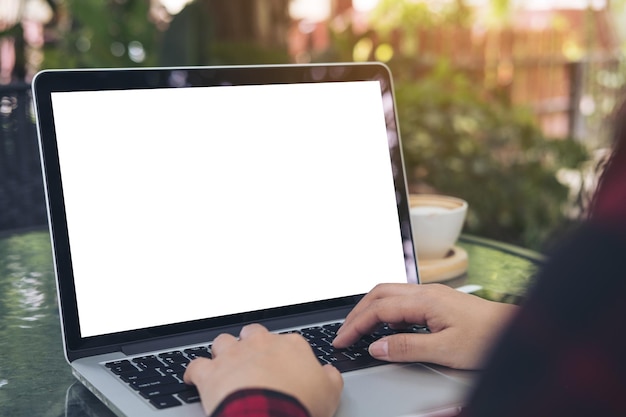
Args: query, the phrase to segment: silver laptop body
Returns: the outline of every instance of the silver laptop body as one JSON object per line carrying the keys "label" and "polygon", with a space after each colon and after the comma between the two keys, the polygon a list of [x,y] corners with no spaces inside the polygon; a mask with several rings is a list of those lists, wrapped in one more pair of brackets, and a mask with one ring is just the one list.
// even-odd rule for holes
{"label": "silver laptop body", "polygon": [[[245,323],[259,322],[276,332],[341,320],[362,295],[379,282],[419,282],[410,229],[406,189],[390,72],[383,64],[369,63],[225,67],[74,70],[43,71],[34,78],[33,87],[66,358],[77,378],[119,416],[203,416],[199,402],[163,409],[155,408],[105,367],[104,363],[207,344],[222,331],[237,334]],[[461,403],[468,386],[424,364],[389,365],[344,373],[345,387],[338,416],[394,416],[431,410]]]}

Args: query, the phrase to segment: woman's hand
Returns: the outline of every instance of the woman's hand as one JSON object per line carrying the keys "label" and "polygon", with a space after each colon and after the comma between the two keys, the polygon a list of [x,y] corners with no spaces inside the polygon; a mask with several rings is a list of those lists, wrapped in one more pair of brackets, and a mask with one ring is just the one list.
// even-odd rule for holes
{"label": "woman's hand", "polygon": [[198,388],[204,410],[208,416],[230,394],[243,388],[265,388],[275,390],[292,396],[299,400],[310,413],[312,417],[331,417],[337,408],[343,385],[343,380],[339,372],[330,365],[322,366],[314,355],[310,346],[300,335],[294,334],[279,335],[270,333],[262,325],[254,324],[242,328],[239,340],[230,334],[223,334],[217,337],[212,346],[213,359],[199,358],[190,363],[184,376],[185,383],[194,385]]}
{"label": "woman's hand", "polygon": [[416,324],[425,325],[430,329],[431,334],[398,334],[385,337],[371,344],[368,352],[374,357],[383,360],[397,362],[430,362],[461,369],[476,369],[480,368],[502,328],[507,324],[518,307],[512,305],[488,301],[472,295],[466,294],[440,284],[380,284],[364,297],[348,316],[340,329],[333,343],[336,348],[345,348],[356,342],[360,337],[371,332],[382,323],[389,323],[393,328]]}

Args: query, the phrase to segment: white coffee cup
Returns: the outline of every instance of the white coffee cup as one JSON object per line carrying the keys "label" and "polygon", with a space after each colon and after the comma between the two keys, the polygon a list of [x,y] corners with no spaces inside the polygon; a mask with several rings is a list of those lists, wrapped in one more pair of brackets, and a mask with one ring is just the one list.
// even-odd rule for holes
{"label": "white coffee cup", "polygon": [[414,246],[418,259],[442,259],[449,253],[458,239],[464,224],[468,206],[467,202],[459,198],[449,196],[429,194],[413,194],[409,196],[410,215]]}

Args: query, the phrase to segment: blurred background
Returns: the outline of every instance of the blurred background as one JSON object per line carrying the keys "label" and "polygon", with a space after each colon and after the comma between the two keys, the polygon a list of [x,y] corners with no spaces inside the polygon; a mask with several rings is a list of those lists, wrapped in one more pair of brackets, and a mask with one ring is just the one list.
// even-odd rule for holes
{"label": "blurred background", "polygon": [[45,207],[29,84],[37,70],[53,68],[125,67],[351,61],[384,61],[393,72],[409,187],[412,192],[436,192],[460,196],[470,205],[465,232],[542,251],[583,217],[609,145],[612,110],[620,100],[626,74],[623,57],[626,50],[626,0],[0,0],[0,233],[46,226]]}

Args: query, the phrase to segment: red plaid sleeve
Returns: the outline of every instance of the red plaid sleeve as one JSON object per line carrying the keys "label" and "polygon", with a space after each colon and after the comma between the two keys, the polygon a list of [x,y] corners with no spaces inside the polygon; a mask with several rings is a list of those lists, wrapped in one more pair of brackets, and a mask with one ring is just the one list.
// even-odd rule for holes
{"label": "red plaid sleeve", "polygon": [[244,389],[231,394],[223,400],[212,415],[212,417],[310,417],[309,413],[299,401],[293,397],[276,391],[264,389]]}

